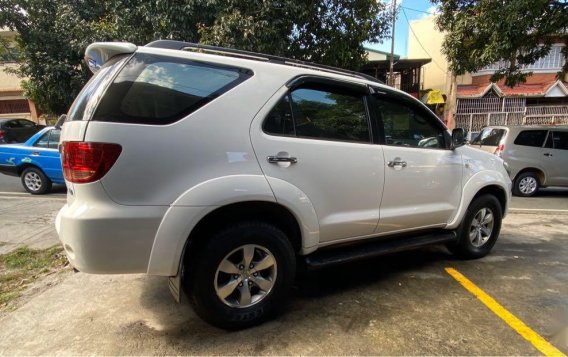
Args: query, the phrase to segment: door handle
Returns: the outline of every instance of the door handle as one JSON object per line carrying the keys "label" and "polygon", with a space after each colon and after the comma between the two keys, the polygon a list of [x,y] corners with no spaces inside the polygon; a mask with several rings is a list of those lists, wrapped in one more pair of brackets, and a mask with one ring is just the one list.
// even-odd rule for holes
{"label": "door handle", "polygon": [[40,153],[36,151],[34,152],[32,152],[30,156],[40,156]]}
{"label": "door handle", "polygon": [[404,161],[388,161],[387,166],[392,168],[397,167],[406,167],[407,165],[408,164]]}
{"label": "door handle", "polygon": [[550,153],[544,153],[544,156],[550,157],[554,156]]}
{"label": "door handle", "polygon": [[298,161],[296,157],[286,157],[272,156],[268,156],[267,159],[269,163],[281,163],[279,162],[285,163],[289,163],[294,164],[298,162]]}

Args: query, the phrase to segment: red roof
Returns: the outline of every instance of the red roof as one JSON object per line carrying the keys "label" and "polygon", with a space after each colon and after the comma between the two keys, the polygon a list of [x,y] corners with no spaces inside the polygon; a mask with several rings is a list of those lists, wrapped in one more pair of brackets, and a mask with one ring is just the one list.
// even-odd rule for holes
{"label": "red roof", "polygon": [[[499,96],[503,96],[542,97],[558,82],[555,80],[544,82],[545,83],[527,84],[521,84],[512,88],[504,85],[499,85],[495,83],[491,83],[487,85],[478,86],[470,85],[459,85],[457,91],[457,97],[461,98],[466,97],[482,97],[493,88],[493,89]],[[565,87],[566,83],[561,82]]]}

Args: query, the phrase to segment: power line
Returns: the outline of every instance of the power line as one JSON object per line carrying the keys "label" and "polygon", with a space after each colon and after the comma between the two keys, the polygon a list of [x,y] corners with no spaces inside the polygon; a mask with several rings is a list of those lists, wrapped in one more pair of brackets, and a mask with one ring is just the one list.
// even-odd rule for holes
{"label": "power line", "polygon": [[447,73],[447,69],[443,69],[434,59],[432,55],[427,51],[414,31],[410,24],[405,11],[402,7],[402,12],[404,16],[410,30],[414,37],[417,41],[420,46],[424,51],[432,60],[432,62],[442,71]]}
{"label": "power line", "polygon": [[415,9],[407,7],[400,5],[399,5],[401,8],[413,11],[422,13],[431,15],[435,15],[433,13],[426,11]]}

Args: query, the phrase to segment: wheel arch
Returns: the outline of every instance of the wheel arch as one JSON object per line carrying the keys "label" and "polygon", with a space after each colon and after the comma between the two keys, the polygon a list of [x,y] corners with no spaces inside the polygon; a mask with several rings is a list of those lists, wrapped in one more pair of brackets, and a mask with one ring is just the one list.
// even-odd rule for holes
{"label": "wheel arch", "polygon": [[26,169],[31,167],[39,170],[47,177],[46,173],[45,172],[42,168],[37,165],[33,163],[24,163],[18,167],[18,176],[21,176],[22,174]]}
{"label": "wheel arch", "polygon": [[540,169],[535,167],[526,167],[528,168],[524,168],[518,172],[517,173],[513,179],[514,184],[520,175],[525,173],[528,172],[533,172],[536,174],[539,181],[539,185],[544,186],[546,183],[546,175],[543,170]]}
{"label": "wheel arch", "polygon": [[477,197],[484,194],[490,194],[495,196],[501,204],[503,216],[505,216],[508,208],[508,203],[511,197],[511,188],[510,183],[505,182],[503,178],[494,173],[484,171],[476,174],[464,185],[461,203],[455,215],[450,221],[446,227],[448,229],[456,229],[461,223],[472,201]]}

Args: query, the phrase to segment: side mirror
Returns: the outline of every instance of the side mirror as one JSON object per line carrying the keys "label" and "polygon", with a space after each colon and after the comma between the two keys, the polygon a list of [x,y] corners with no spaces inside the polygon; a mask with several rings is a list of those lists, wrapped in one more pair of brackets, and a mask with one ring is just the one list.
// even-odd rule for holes
{"label": "side mirror", "polygon": [[451,149],[453,150],[464,145],[465,145],[466,141],[465,140],[465,133],[463,128],[456,128],[452,130],[452,134]]}
{"label": "side mirror", "polygon": [[58,119],[55,125],[55,129],[60,129],[64,123],[67,117],[66,114],[62,114]]}

